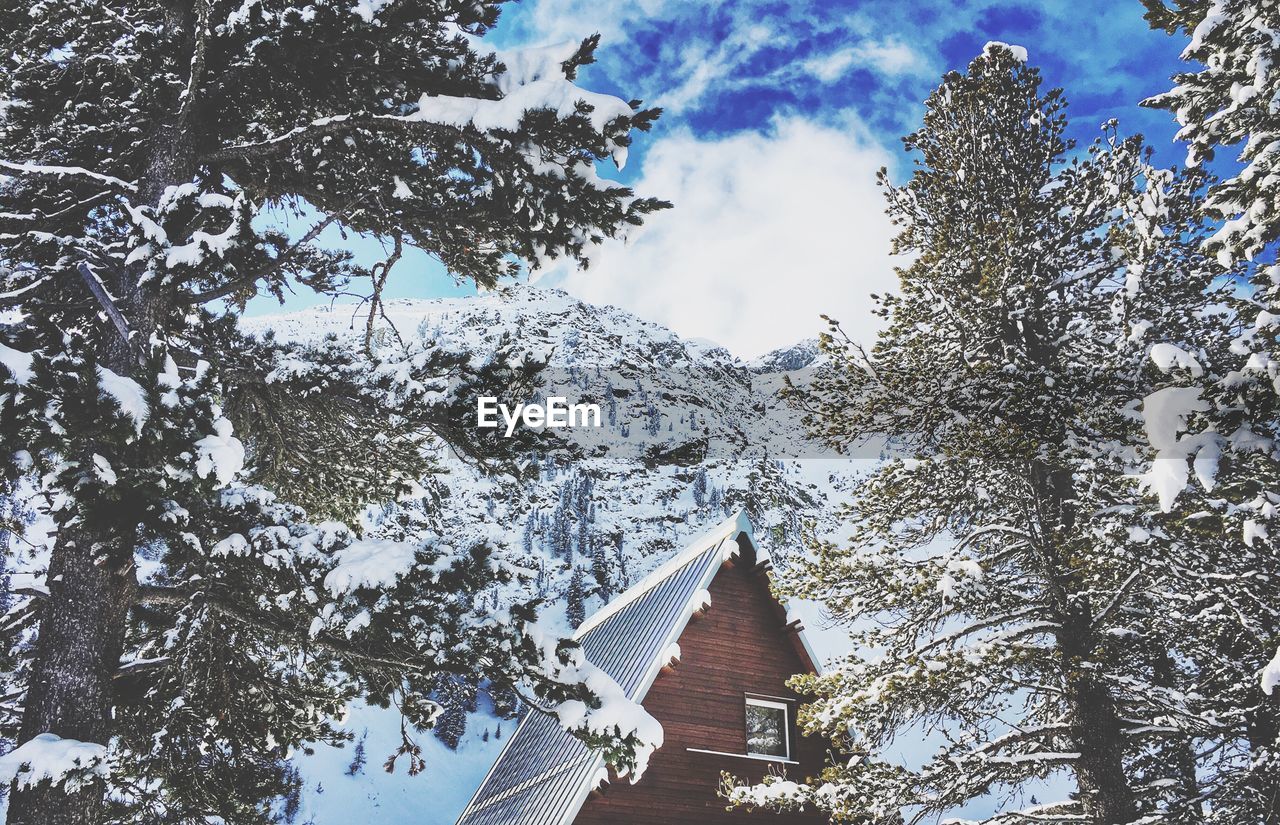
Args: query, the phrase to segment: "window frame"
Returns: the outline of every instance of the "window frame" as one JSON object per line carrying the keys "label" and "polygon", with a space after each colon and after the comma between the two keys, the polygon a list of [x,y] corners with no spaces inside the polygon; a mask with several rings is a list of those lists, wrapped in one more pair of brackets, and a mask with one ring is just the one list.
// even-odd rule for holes
{"label": "window frame", "polygon": [[[791,761],[790,722],[790,707],[787,702],[750,695],[744,695],[744,749],[747,756],[758,759],[785,761]],[[753,706],[782,711],[782,725],[784,754],[775,754],[755,753],[750,750],[750,729],[747,721],[748,709]]]}

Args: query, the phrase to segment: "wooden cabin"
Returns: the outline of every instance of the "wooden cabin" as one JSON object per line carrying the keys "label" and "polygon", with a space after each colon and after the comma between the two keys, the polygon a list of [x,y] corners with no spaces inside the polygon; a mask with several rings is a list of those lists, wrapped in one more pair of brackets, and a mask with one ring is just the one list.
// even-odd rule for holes
{"label": "wooden cabin", "polygon": [[816,670],[818,662],[798,622],[791,620],[768,588],[768,563],[757,550],[746,514],[740,513],[709,532],[583,623],[575,635],[587,659],[607,672],[664,727],[664,741],[638,783],[611,775],[599,758],[545,714],[531,713],[523,719],[460,817],[457,825],[585,825],[662,823],[666,825],[760,822],[793,824],[826,822],[822,814],[729,810],[718,793],[722,771],[757,782],[769,771],[797,780],[818,775],[824,765],[826,743],[798,732],[795,717],[800,697],[784,684],[792,674]]}

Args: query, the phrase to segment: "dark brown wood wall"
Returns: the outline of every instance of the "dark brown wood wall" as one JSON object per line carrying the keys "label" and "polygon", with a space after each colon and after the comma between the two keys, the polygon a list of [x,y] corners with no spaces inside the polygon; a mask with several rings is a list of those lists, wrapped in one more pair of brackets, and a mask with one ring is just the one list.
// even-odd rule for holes
{"label": "dark brown wood wall", "polygon": [[[710,586],[711,606],[705,613],[694,617],[680,638],[681,662],[674,668],[662,671],[642,704],[664,726],[665,743],[654,755],[641,781],[634,785],[621,778],[589,797],[575,821],[575,825],[617,825],[621,823],[680,825],[757,822],[792,825],[826,822],[823,815],[728,811],[718,793],[721,770],[758,782],[766,772],[784,770],[788,778],[799,780],[819,774],[827,751],[823,741],[811,738],[797,738],[793,714],[800,698],[784,685],[788,676],[810,669],[768,589],[766,576],[751,569],[751,558],[721,568]],[[791,698],[792,758],[800,764],[784,764],[694,752],[688,748],[745,754],[745,694]]]}

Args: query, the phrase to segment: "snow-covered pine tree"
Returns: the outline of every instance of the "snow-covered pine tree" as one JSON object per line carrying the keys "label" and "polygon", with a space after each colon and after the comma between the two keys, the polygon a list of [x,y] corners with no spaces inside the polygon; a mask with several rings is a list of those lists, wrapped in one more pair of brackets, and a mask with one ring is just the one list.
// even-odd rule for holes
{"label": "snow-covered pine tree", "polygon": [[513,719],[519,714],[520,706],[520,700],[517,694],[509,688],[490,685],[488,689],[494,713],[500,719]]}
{"label": "snow-covered pine tree", "polygon": [[[867,352],[835,327],[822,337],[835,369],[800,396],[810,429],[840,449],[888,435],[910,458],[891,458],[856,486],[849,508],[851,547],[815,540],[811,559],[797,561],[786,592],[818,601],[851,631],[854,652],[819,677],[798,677],[795,685],[817,697],[799,713],[799,722],[851,754],[806,786],[777,783],[731,790],[738,804],[817,804],[842,820],[916,823],[949,813],[977,799],[1018,800],[1051,774],[1074,781],[1070,795],[1021,810],[1010,803],[988,822],[1194,822],[1201,793],[1187,759],[1202,728],[1180,687],[1183,673],[1166,665],[1177,642],[1158,619],[1183,593],[1167,578],[1164,552],[1189,552],[1163,543],[1133,479],[1143,439],[1133,405],[1157,380],[1148,352],[1156,345],[1209,339],[1221,321],[1204,312],[1213,270],[1196,242],[1204,235],[1196,211],[1197,175],[1156,171],[1139,139],[1118,139],[1112,126],[1086,153],[1075,153],[1065,137],[1065,102],[1059,89],[1044,93],[1022,50],[991,43],[964,73],[950,73],[927,101],[923,127],[904,141],[917,166],[908,184],[887,188],[889,214],[900,229],[894,249],[912,257],[900,273],[901,293],[879,299],[887,327]],[[895,739],[924,736],[940,746],[920,764],[903,764]]]}
{"label": "snow-covered pine tree", "polygon": [[1275,102],[1280,96],[1280,9],[1273,3],[1251,0],[1143,0],[1151,25],[1172,33],[1185,32],[1191,39],[1181,56],[1198,67],[1175,76],[1172,90],[1146,100],[1143,104],[1173,111],[1181,127],[1177,137],[1188,144],[1187,164],[1193,166],[1212,160],[1220,149],[1236,146],[1243,169],[1212,186],[1204,208],[1222,223],[1207,243],[1225,266],[1241,259],[1252,259],[1280,237],[1280,109]]}
{"label": "snow-covered pine tree", "polygon": [[591,565],[592,577],[595,582],[596,591],[604,601],[608,601],[613,591],[613,586],[610,571],[609,561],[606,555],[603,536],[595,533],[591,553]]}
{"label": "snow-covered pine tree", "polygon": [[575,565],[573,569],[565,596],[567,621],[571,627],[576,629],[585,619],[585,610],[586,586],[582,568]]}
{"label": "snow-covered pine tree", "polygon": [[692,486],[692,495],[696,507],[700,509],[705,505],[707,497],[707,476],[705,467],[700,467],[695,475]]}
{"label": "snow-covered pine tree", "polygon": [[349,776],[355,776],[363,774],[367,761],[366,745],[368,733],[367,727],[356,740],[353,750],[352,759],[345,772]]}
{"label": "snow-covered pine tree", "polygon": [[469,713],[475,709],[476,686],[464,678],[453,676],[446,676],[441,679],[433,698],[443,708],[433,728],[434,735],[451,750],[456,750],[465,732]]}
{"label": "snow-covered pine tree", "polygon": [[580,511],[578,516],[576,542],[576,547],[579,554],[586,558],[590,557],[592,545],[592,535],[586,514]]}
{"label": "snow-covered pine tree", "polygon": [[522,550],[527,555],[531,555],[533,552],[534,537],[536,533],[536,526],[538,515],[537,510],[531,510],[526,518],[525,524],[522,535]]}
{"label": "snow-covered pine tree", "polygon": [[1280,481],[1280,391],[1274,379],[1280,359],[1275,320],[1280,311],[1280,268],[1274,265],[1280,226],[1277,140],[1280,136],[1280,75],[1275,64],[1280,55],[1280,10],[1273,4],[1219,0],[1213,3],[1144,1],[1154,27],[1191,36],[1182,58],[1199,66],[1174,77],[1175,87],[1145,103],[1171,110],[1182,127],[1178,136],[1189,143],[1187,164],[1198,165],[1228,147],[1237,147],[1242,168],[1211,188],[1203,209],[1219,226],[1205,242],[1221,264],[1243,270],[1229,301],[1237,327],[1195,351],[1171,353],[1161,361],[1165,386],[1143,399],[1143,407],[1158,411],[1147,428],[1155,455],[1146,478],[1164,513],[1163,529],[1173,536],[1193,536],[1203,551],[1177,571],[1197,596],[1169,617],[1192,645],[1186,655],[1204,676],[1196,691],[1201,716],[1214,722],[1218,738],[1199,767],[1209,789],[1209,822],[1273,822],[1280,807],[1280,667],[1280,556],[1275,549]]}
{"label": "snow-covered pine tree", "polygon": [[[417,441],[431,432],[478,461],[502,461],[509,447],[460,426],[475,393],[503,395],[528,377],[524,368],[419,346],[379,348],[369,335],[363,352],[248,341],[236,329],[237,312],[254,295],[281,295],[294,285],[326,292],[368,278],[371,322],[404,243],[427,250],[457,276],[490,286],[528,262],[565,255],[582,261],[591,241],[622,232],[662,204],[596,178],[597,160],[623,161],[634,129],[646,129],[658,112],[574,85],[597,41],[500,55],[478,44],[499,17],[499,2],[413,2],[157,0],[111,3],[52,0],[0,7],[5,70],[0,83],[0,297],[8,319],[0,329],[0,443],[5,479],[40,478],[38,506],[58,523],[44,596],[26,605],[18,632],[33,643],[30,670],[12,674],[21,722],[5,730],[35,762],[60,739],[84,742],[80,769],[50,782],[17,782],[7,813],[13,825],[83,825],[102,822],[109,790],[115,821],[259,820],[269,815],[251,792],[289,779],[259,770],[292,744],[336,737],[329,720],[355,696],[396,703],[424,726],[435,714],[426,698],[440,672],[522,686],[551,702],[584,694],[587,672],[559,645],[525,631],[529,610],[517,605],[498,623],[457,595],[480,592],[494,583],[487,547],[455,547],[431,535],[408,542],[358,536],[328,519],[404,488],[423,468]],[[329,226],[382,238],[390,257],[370,271],[316,241]],[[588,738],[625,764],[637,739],[630,724],[611,737],[594,721]],[[143,581],[135,559],[143,547],[158,550]],[[308,228],[284,232],[284,215]]]}
{"label": "snow-covered pine tree", "polygon": [[546,549],[554,556],[563,558],[567,560],[571,559],[573,554],[573,527],[565,506],[562,502],[553,513],[550,527],[547,537]]}
{"label": "snow-covered pine tree", "polygon": [[723,488],[717,487],[713,485],[710,490],[708,498],[708,508],[714,511],[717,510],[725,511],[728,509],[725,504],[725,498]]}
{"label": "snow-covered pine tree", "polygon": [[619,585],[620,589],[625,589],[630,586],[629,577],[627,567],[627,555],[625,549],[625,540],[622,532],[618,532],[614,538],[614,549],[615,561],[617,565]]}

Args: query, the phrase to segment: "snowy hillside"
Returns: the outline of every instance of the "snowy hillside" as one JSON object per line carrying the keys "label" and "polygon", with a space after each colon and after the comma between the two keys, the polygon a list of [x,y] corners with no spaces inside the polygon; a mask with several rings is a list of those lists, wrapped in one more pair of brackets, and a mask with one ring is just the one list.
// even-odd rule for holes
{"label": "snowy hillside", "polygon": [[[437,457],[446,471],[425,485],[433,505],[411,500],[369,509],[370,529],[407,532],[422,524],[503,544],[502,558],[530,575],[524,589],[489,596],[495,601],[533,596],[545,599],[544,622],[564,632],[680,549],[691,538],[732,511],[744,507],[752,517],[760,543],[782,563],[794,552],[803,520],[825,518],[827,498],[849,478],[849,464],[826,457],[804,439],[776,395],[784,371],[800,376],[815,360],[816,345],[809,341],[746,363],[710,342],[683,340],[669,331],[616,309],[590,306],[558,291],[521,288],[471,298],[389,302],[386,315],[402,339],[416,336],[484,357],[506,343],[547,362],[543,394],[602,404],[602,427],[564,431],[588,457],[536,456],[536,481],[484,477],[450,453]],[[367,729],[367,766],[350,774],[354,744],[342,750],[323,748],[297,759],[307,786],[295,821],[329,825],[362,813],[380,823],[450,823],[502,744],[495,734],[512,730],[516,721],[497,718],[485,693],[449,689],[440,698],[446,713],[439,736],[417,735],[427,766],[421,776],[407,777],[401,764],[389,775],[380,764],[399,741],[398,714],[374,708],[354,708],[346,728],[358,737]],[[357,345],[365,322],[350,305],[245,320],[247,330],[298,340],[317,340],[332,333]],[[390,345],[394,333],[383,323],[378,339]],[[457,754],[446,754],[441,737],[457,743]]]}

